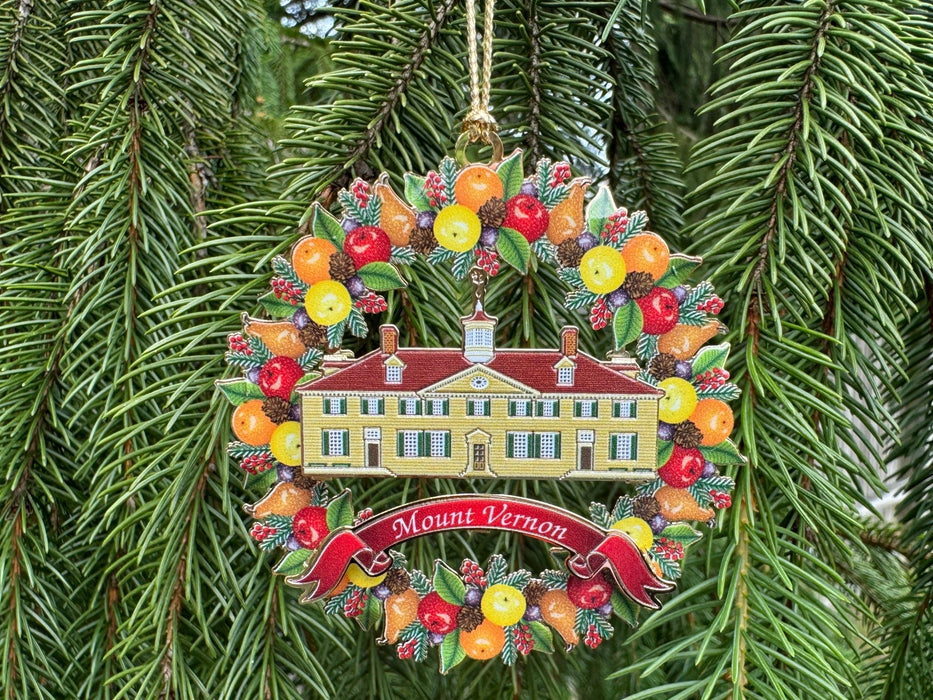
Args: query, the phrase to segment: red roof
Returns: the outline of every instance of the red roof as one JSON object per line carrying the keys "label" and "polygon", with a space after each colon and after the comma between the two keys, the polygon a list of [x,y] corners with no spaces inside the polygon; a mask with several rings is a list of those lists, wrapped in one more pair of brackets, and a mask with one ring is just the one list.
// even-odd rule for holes
{"label": "red roof", "polygon": [[[541,393],[662,396],[663,392],[645,383],[622,374],[580,351],[573,359],[576,365],[573,385],[558,385],[555,364],[565,356],[555,350],[496,349],[494,360],[483,365]],[[392,392],[413,393],[418,392],[475,365],[465,359],[460,349],[413,348],[400,350],[394,355],[405,364],[401,383],[386,383],[384,362],[390,356],[378,350],[364,356],[349,366],[345,366],[330,374],[303,384],[298,389],[302,391],[369,392]]]}

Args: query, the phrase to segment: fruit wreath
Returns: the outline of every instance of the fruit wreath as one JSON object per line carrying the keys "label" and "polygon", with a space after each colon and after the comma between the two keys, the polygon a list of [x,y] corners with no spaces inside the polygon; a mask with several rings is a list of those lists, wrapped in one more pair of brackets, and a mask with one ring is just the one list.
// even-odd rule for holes
{"label": "fruit wreath", "polygon": [[[734,415],[727,403],[740,394],[725,368],[729,345],[705,345],[724,329],[715,318],[724,305],[709,282],[686,284],[701,259],[672,253],[663,239],[648,230],[646,213],[617,207],[605,186],[586,204],[587,179],[573,178],[568,163],[539,160],[530,178],[524,175],[520,151],[498,163],[460,165],[448,157],[424,177],[405,174],[403,196],[395,192],[384,175],[372,184],[358,179],[338,195],[341,219],[315,205],[310,234],[297,242],[288,258],[274,257],[271,291],[259,299],[270,319],[243,318],[243,332],[230,336],[226,360],[243,374],[217,383],[234,407],[232,425],[237,440],[227,450],[246,473],[247,486],[269,488],[265,497],[245,508],[254,520],[250,534],[261,549],[283,552],[275,571],[294,585],[307,585],[306,568],[338,534],[364,526],[373,516],[372,509],[354,511],[349,490],[334,494],[303,467],[301,409],[296,387],[320,378],[327,356],[333,357],[347,332],[360,338],[368,333],[364,315],[387,311],[386,291],[403,287],[418,255],[432,265],[449,265],[455,278],[462,279],[477,267],[494,277],[505,263],[523,274],[532,266],[550,265],[567,286],[564,308],[585,318],[596,331],[610,332],[616,355],[635,350],[637,381],[658,390],[657,459],[648,479],[611,505],[591,503],[588,524],[596,532],[623,534],[661,591],[680,575],[685,549],[702,537],[694,523],[716,523],[716,511],[730,506],[734,482],[719,469],[743,459],[730,439]],[[442,673],[467,657],[484,660],[499,656],[506,665],[533,651],[552,652],[556,632],[568,650],[582,642],[593,649],[613,634],[613,614],[634,627],[640,605],[658,607],[652,597],[633,600],[605,569],[582,576],[570,567],[542,571],[508,570],[506,559],[496,553],[484,565],[466,558],[456,569],[438,560],[433,571],[408,570],[403,553],[392,549],[376,574],[356,559],[333,574],[330,588],[306,593],[305,600],[322,600],[326,613],[356,619],[364,628],[379,627],[383,643],[396,644],[398,657],[425,660],[431,646],[438,646]]]}

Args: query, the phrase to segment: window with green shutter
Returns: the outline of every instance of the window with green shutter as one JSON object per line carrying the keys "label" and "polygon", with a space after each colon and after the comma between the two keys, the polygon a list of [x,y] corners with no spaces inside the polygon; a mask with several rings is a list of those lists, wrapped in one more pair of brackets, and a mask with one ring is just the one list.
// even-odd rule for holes
{"label": "window with green shutter", "polygon": [[467,399],[467,416],[489,416],[489,403],[487,399]]}
{"label": "window with green shutter", "polygon": [[514,433],[508,432],[506,435],[506,458],[514,458]]}
{"label": "window with green shutter", "polygon": [[360,411],[361,415],[384,415],[384,399],[380,398],[370,398],[364,397],[360,399]]}
{"label": "window with green shutter", "polygon": [[613,402],[613,418],[637,418],[636,402],[631,400],[623,400]]}
{"label": "window with green shutter", "polygon": [[632,461],[637,459],[637,434],[633,433],[614,433],[610,435],[610,459],[620,461]]}
{"label": "window with green shutter", "polygon": [[324,413],[330,415],[346,415],[346,398],[324,398]]}
{"label": "window with green shutter", "polygon": [[329,447],[328,430],[321,430],[321,454],[324,456],[329,456]]}
{"label": "window with green shutter", "polygon": [[581,400],[575,401],[574,408],[574,417],[593,418],[598,417],[598,405],[597,401],[591,400]]}
{"label": "window with green shutter", "polygon": [[399,416],[406,416],[421,415],[421,401],[416,398],[399,398],[398,410]]}
{"label": "window with green shutter", "polygon": [[550,399],[536,401],[536,415],[539,417],[559,417],[560,413],[559,408],[559,401]]}

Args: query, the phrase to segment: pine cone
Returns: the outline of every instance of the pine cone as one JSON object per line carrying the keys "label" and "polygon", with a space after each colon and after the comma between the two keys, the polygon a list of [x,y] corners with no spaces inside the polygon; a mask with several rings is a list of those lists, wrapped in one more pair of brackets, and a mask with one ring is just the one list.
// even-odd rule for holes
{"label": "pine cone", "polygon": [[692,421],[686,420],[676,426],[673,439],[674,443],[686,449],[694,449],[699,445],[703,438],[703,434]]}
{"label": "pine cone", "polygon": [[410,246],[418,253],[424,255],[428,255],[437,247],[438,243],[433,232],[433,228],[429,228],[417,227],[412,233],[410,239]]}
{"label": "pine cone", "polygon": [[383,583],[388,587],[392,594],[400,594],[406,591],[410,586],[410,575],[404,568],[391,568],[387,573]]}
{"label": "pine cone", "polygon": [[467,632],[475,630],[485,619],[483,614],[480,608],[465,606],[461,607],[457,615],[457,624],[459,628]]}
{"label": "pine cone", "polygon": [[558,261],[562,267],[577,267],[579,266],[585,251],[583,250],[575,239],[568,239],[559,244],[557,252]]}
{"label": "pine cone", "polygon": [[533,579],[523,590],[523,594],[526,600],[527,605],[532,606],[538,606],[543,596],[549,589],[543,582],[537,579]]}
{"label": "pine cone", "polygon": [[654,496],[643,496],[635,499],[633,503],[633,515],[643,520],[648,521],[660,513],[660,503]]}
{"label": "pine cone", "polygon": [[337,251],[331,255],[329,262],[329,273],[332,279],[343,282],[356,275],[356,268],[352,257],[348,254],[342,251]]}
{"label": "pine cone", "polygon": [[655,285],[654,279],[649,273],[645,272],[634,271],[627,274],[622,287],[632,299],[637,299],[645,296],[651,292]]}
{"label": "pine cone", "polygon": [[293,479],[293,484],[300,489],[312,491],[319,482],[312,477],[301,474],[297,476]]}
{"label": "pine cone", "polygon": [[327,341],[327,332],[326,327],[319,324],[313,321],[309,321],[307,325],[299,331],[299,338],[304,345],[309,348],[319,348],[325,346]]}
{"label": "pine cone", "polygon": [[506,217],[507,213],[507,208],[505,203],[500,198],[492,197],[477,210],[478,217],[483,227],[499,228]]}
{"label": "pine cone", "polygon": [[649,365],[649,372],[651,376],[660,381],[675,376],[675,372],[677,359],[674,355],[665,353],[660,353],[653,358]]}
{"label": "pine cone", "polygon": [[280,424],[289,420],[289,416],[291,405],[289,401],[278,397],[269,397],[264,400],[262,406],[262,411],[273,423]]}

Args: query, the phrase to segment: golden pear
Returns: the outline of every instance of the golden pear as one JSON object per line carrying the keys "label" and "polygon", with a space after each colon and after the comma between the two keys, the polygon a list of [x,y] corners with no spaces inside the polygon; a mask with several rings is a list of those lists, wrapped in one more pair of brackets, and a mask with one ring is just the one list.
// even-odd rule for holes
{"label": "golden pear", "polygon": [[584,204],[584,195],[586,188],[589,183],[585,180],[577,180],[571,183],[569,195],[551,210],[547,232],[547,238],[553,245],[559,245],[566,240],[575,238],[581,234],[585,225]]}
{"label": "golden pear", "polygon": [[293,516],[301,509],[311,505],[311,491],[299,488],[289,482],[280,482],[272,489],[258,502],[244,508],[254,519],[261,519],[270,515]]}
{"label": "golden pear", "polygon": [[662,515],[670,522],[687,521],[709,521],[715,516],[715,511],[709,508],[702,508],[688,490],[665,485],[658,490],[654,495],[660,505]]}
{"label": "golden pear", "polygon": [[389,185],[380,182],[374,185],[375,193],[382,203],[379,226],[386,232],[392,245],[400,247],[407,246],[416,224],[416,216],[413,210],[404,203],[395,193]]}
{"label": "golden pear", "polygon": [[260,338],[274,355],[297,359],[304,354],[306,347],[300,338],[297,328],[289,321],[274,321],[253,319],[243,314],[244,332],[249,335]]}
{"label": "golden pear", "polygon": [[693,357],[705,343],[719,333],[722,328],[717,320],[710,320],[703,326],[695,326],[679,324],[667,333],[660,336],[658,342],[658,351],[662,353],[671,354],[679,360],[687,360]]}
{"label": "golden pear", "polygon": [[411,587],[401,593],[390,595],[385,601],[385,626],[383,640],[388,643],[395,643],[401,631],[416,619],[420,599],[417,593]]}
{"label": "golden pear", "polygon": [[579,643],[579,637],[574,629],[577,608],[570,599],[566,591],[561,589],[548,590],[540,599],[540,611],[543,619],[559,633],[567,645],[574,646]]}

